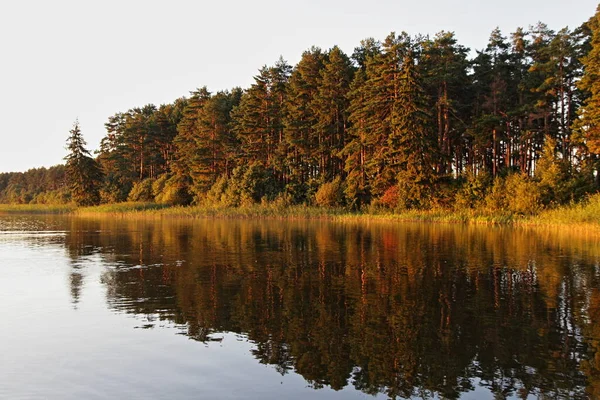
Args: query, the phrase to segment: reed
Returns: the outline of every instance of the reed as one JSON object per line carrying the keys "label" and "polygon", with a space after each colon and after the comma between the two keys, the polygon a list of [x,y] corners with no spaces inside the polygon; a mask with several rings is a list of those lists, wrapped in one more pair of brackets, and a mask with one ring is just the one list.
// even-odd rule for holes
{"label": "reed", "polygon": [[538,214],[523,222],[541,225],[563,225],[595,226],[600,227],[600,194],[596,194],[581,202],[543,211]]}
{"label": "reed", "polygon": [[57,205],[47,204],[0,204],[0,214],[63,214],[72,213],[76,208],[75,206],[62,204]]}
{"label": "reed", "polygon": [[165,209],[169,206],[154,203],[144,202],[126,202],[120,203],[106,204],[95,206],[77,208],[73,210],[73,214],[82,215],[107,214],[141,214],[163,209]]}
{"label": "reed", "polygon": [[508,212],[491,212],[486,210],[470,209],[449,210],[442,208],[419,210],[393,211],[379,208],[372,208],[366,211],[354,211],[339,207],[322,207],[299,205],[286,206],[274,203],[251,204],[239,207],[229,207],[217,205],[171,206],[153,203],[135,202],[120,203],[78,208],[72,205],[0,205],[0,214],[72,214],[82,216],[111,215],[120,217],[169,218],[186,218],[259,219],[263,218],[292,220],[301,219],[320,219],[342,221],[355,221],[382,220],[400,222],[424,222],[492,225],[549,226],[577,226],[581,228],[600,229],[600,194],[596,194],[583,202],[542,211],[530,217]]}

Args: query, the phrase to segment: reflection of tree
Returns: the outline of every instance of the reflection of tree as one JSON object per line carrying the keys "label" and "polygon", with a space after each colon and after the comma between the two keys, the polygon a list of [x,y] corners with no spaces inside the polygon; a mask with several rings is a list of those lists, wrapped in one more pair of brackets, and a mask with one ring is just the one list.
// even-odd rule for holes
{"label": "reflection of tree", "polygon": [[70,282],[70,290],[73,303],[76,307],[79,302],[81,292],[83,284],[83,275],[74,269],[70,274],[69,280]]}
{"label": "reflection of tree", "polygon": [[71,261],[71,271],[69,275],[69,283],[72,302],[75,308],[78,306],[85,279],[85,269],[81,260],[97,252],[96,246],[98,245],[99,239],[97,232],[99,228],[99,222],[91,220],[84,224],[76,220],[71,220],[70,224],[67,228],[67,234],[66,238],[68,255]]}
{"label": "reflection of tree", "polygon": [[537,396],[583,398],[599,394],[598,327],[600,323],[600,282],[588,261],[600,253],[598,239],[590,241],[538,231],[433,225],[349,225],[312,222],[188,221],[174,220],[144,221],[76,220],[72,222],[104,232],[100,235],[69,235],[69,249],[74,259],[82,255],[78,249],[95,248],[111,266],[103,275],[110,307],[125,312],[157,317],[185,326],[187,335],[199,341],[215,340],[216,332],[229,331],[245,333],[256,345],[254,355],[260,362],[274,365],[282,375],[292,368],[316,388],[326,385],[339,390],[350,383],[366,393],[386,392],[389,397],[434,396],[452,399],[474,389],[475,378],[497,398]]}

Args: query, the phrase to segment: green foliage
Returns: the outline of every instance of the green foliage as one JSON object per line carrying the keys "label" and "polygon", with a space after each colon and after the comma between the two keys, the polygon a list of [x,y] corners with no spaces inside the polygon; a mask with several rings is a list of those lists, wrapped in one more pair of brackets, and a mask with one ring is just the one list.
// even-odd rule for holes
{"label": "green foliage", "polygon": [[221,173],[227,174],[237,163],[236,156],[238,152],[239,142],[230,128],[232,109],[238,105],[241,95],[241,89],[235,89],[231,92],[225,91],[212,94],[204,87],[192,93],[192,97],[188,102],[183,112],[183,116],[177,127],[179,133],[174,140],[176,147],[175,155],[174,172],[185,180],[189,181],[190,190],[198,196],[204,194],[212,185]]}
{"label": "green foliage", "polygon": [[95,205],[100,203],[100,192],[99,192],[103,177],[102,171],[97,163],[91,156],[88,150],[84,147],[86,144],[80,130],[78,121],[76,121],[67,141],[67,147],[69,154],[65,157],[66,163],[66,175],[71,192],[71,197],[76,204],[82,206]]}
{"label": "green foliage", "polygon": [[193,199],[189,191],[186,183],[179,176],[175,175],[171,176],[164,174],[159,177],[152,185],[152,190],[156,203],[160,204],[177,205],[190,205]]}
{"label": "green foliage", "polygon": [[537,183],[522,174],[517,173],[510,174],[505,178],[498,178],[495,180],[491,190],[485,199],[485,206],[488,211],[494,213],[503,212],[521,215],[532,215],[541,210],[541,192]]}
{"label": "green foliage", "polygon": [[578,111],[579,117],[575,124],[575,128],[579,142],[584,146],[592,153],[600,156],[600,6],[598,6],[595,15],[587,22],[586,27],[591,33],[590,48],[589,52],[582,58],[584,68],[584,72],[582,77],[578,84],[579,89],[589,94],[589,96]]}
{"label": "green foliage", "polygon": [[268,201],[274,200],[281,191],[280,187],[271,171],[267,171],[261,164],[255,163],[248,166],[240,166],[234,169],[230,177],[221,176],[211,188],[204,199],[203,203],[216,204],[232,207],[248,205],[258,203],[264,199]]}
{"label": "green foliage", "polygon": [[111,173],[106,175],[101,187],[100,186],[99,192],[101,203],[116,203],[125,201],[132,187],[132,181],[120,179],[117,175]]}
{"label": "green foliage", "polygon": [[[235,202],[228,203],[228,198],[225,194],[228,188],[228,179],[226,175],[221,175],[216,181],[207,193],[206,197],[204,202],[210,204],[222,204],[230,206],[234,206]],[[235,199],[238,196],[232,196],[231,198]]]}
{"label": "green foliage", "polygon": [[[174,158],[174,139],[177,132],[177,126],[183,115],[183,110],[187,104],[186,99],[178,99],[173,104],[163,105],[159,107],[149,104],[141,108],[134,108],[122,113],[117,113],[109,118],[105,126],[107,130],[107,136],[102,140],[98,159],[106,175],[111,177],[111,181],[117,185],[131,188],[134,182],[148,178],[153,178],[168,171]],[[114,197],[121,200],[125,198],[128,190],[118,191],[110,187],[104,189],[106,198]]]}
{"label": "green foliage", "polygon": [[571,192],[571,184],[568,169],[569,165],[561,159],[557,157],[555,150],[557,145],[557,141],[547,135],[542,155],[536,164],[535,177],[539,184],[542,201],[545,206],[549,206],[557,204],[564,204],[570,200]]}
{"label": "green foliage", "polygon": [[541,207],[541,194],[538,185],[529,178],[520,174],[510,174],[505,180],[505,188],[508,198],[508,209],[515,213],[523,215],[532,215],[539,211]]}
{"label": "green foliage", "polygon": [[477,208],[485,198],[488,191],[492,184],[492,179],[490,174],[484,171],[483,171],[476,175],[470,171],[468,171],[463,178],[463,182],[455,197],[455,209],[460,210]]}
{"label": "green foliage", "polygon": [[339,177],[334,180],[330,182],[326,182],[320,186],[315,195],[315,201],[318,206],[335,207],[342,206],[344,203],[344,185]]}
{"label": "green foliage", "polygon": [[432,38],[423,41],[419,67],[422,80],[422,85],[427,95],[428,108],[430,113],[435,116],[436,123],[429,122],[437,136],[438,145],[436,149],[439,153],[435,161],[437,172],[441,174],[447,174],[452,171],[453,161],[461,158],[462,149],[461,140],[466,134],[466,127],[464,121],[469,119],[472,112],[470,97],[466,95],[472,88],[471,78],[468,74],[469,64],[467,57],[469,49],[457,43],[454,33],[441,31]]}
{"label": "green foliage", "polygon": [[32,200],[29,202],[32,204],[39,204],[54,205],[67,204],[71,202],[71,195],[70,191],[65,188],[65,189],[47,191],[41,192],[33,196]]}
{"label": "green foliage", "polygon": [[321,73],[324,67],[325,56],[320,48],[314,47],[304,52],[301,59],[292,72],[287,87],[287,94],[288,98],[284,122],[284,133],[287,145],[295,150],[287,154],[287,162],[290,170],[291,180],[304,184],[310,179],[318,179],[325,170],[323,151],[328,152],[322,130],[317,128],[318,120],[318,114],[316,105],[322,80]]}
{"label": "green foliage", "polygon": [[70,192],[67,187],[65,172],[65,168],[62,164],[48,168],[38,168],[31,169],[23,173],[0,173],[0,203],[19,204],[35,203],[39,204],[43,203],[64,204],[70,202]]}
{"label": "green foliage", "polygon": [[398,203],[397,205],[400,210],[413,209],[420,209],[429,207],[432,195],[432,187],[426,182],[422,181],[420,177],[416,176],[410,171],[401,171],[397,176],[397,181]]}
{"label": "green foliage", "polygon": [[284,138],[284,122],[287,97],[287,85],[290,75],[291,67],[287,62],[280,58],[274,66],[261,68],[258,75],[254,78],[255,82],[245,91],[240,100],[239,105],[232,110],[232,129],[240,141],[239,151],[243,162],[248,163],[260,162],[267,168],[271,169],[279,175],[284,172],[284,162],[287,150]]}
{"label": "green foliage", "polygon": [[155,196],[153,192],[153,185],[155,181],[153,178],[148,178],[134,184],[128,196],[127,201],[132,202],[149,202],[154,201]]}

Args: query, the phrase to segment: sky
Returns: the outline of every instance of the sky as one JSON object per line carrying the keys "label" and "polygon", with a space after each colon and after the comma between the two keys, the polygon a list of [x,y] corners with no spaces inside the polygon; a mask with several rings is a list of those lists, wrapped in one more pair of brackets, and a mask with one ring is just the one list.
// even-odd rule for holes
{"label": "sky", "polygon": [[518,27],[527,27],[542,21],[555,31],[567,26],[573,29],[594,15],[598,2],[590,0],[508,0],[491,2],[486,0],[361,0],[322,0],[290,1],[258,0],[202,1],[108,0],[91,2],[78,0],[0,0],[0,172],[19,171],[63,163],[66,140],[74,122],[78,119],[89,149],[96,150],[105,133],[104,124],[109,116],[151,103],[157,105],[169,103],[204,85],[212,92],[236,87],[249,88],[260,67],[273,64],[281,56],[292,65],[298,62],[303,51],[314,45],[326,50],[336,45],[350,55],[364,38],[384,39],[390,32],[433,35],[442,30],[454,32],[459,43],[474,50],[484,48],[493,29],[498,26],[506,36]]}

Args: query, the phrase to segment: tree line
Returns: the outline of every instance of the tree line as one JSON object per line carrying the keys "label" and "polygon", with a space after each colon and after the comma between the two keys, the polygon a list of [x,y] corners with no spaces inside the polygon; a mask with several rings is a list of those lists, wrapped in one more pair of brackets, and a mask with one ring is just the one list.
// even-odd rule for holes
{"label": "tree line", "polygon": [[[600,80],[600,16],[599,12],[575,30],[565,28],[555,32],[542,23],[505,35],[497,28],[492,31],[487,47],[474,53],[458,42],[453,33],[443,31],[432,37],[392,33],[383,40],[364,39],[350,56],[336,46],[325,51],[315,46],[304,52],[295,67],[280,58],[274,65],[261,67],[251,86],[212,93],[204,86],[183,97],[159,107],[151,104],[117,113],[107,119],[106,134],[95,159],[103,175],[93,189],[82,190],[86,199],[72,198],[79,203],[150,201],[172,204],[221,203],[232,207],[271,200],[286,205],[299,203],[360,208],[366,205],[394,208],[425,208],[438,206],[487,207],[526,213],[544,207],[578,200],[599,189],[600,151]],[[73,178],[67,186],[73,194],[79,182]],[[10,199],[1,185],[2,200]]]}

